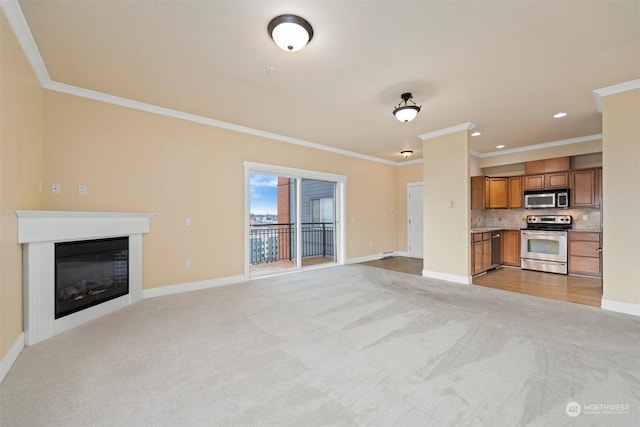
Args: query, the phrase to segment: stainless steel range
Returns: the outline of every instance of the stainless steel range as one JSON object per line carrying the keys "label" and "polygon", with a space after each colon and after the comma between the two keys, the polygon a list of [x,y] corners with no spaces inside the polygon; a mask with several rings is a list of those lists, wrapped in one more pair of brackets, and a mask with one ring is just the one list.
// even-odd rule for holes
{"label": "stainless steel range", "polygon": [[524,269],[563,274],[567,274],[567,252],[568,230],[572,228],[572,217],[569,215],[529,215],[527,218],[527,227],[521,230],[521,268]]}

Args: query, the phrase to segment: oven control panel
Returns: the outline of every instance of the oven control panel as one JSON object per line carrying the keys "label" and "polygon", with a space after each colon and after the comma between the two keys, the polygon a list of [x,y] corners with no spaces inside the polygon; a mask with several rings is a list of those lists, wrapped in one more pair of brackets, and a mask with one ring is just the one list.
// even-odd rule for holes
{"label": "oven control panel", "polygon": [[565,225],[570,225],[572,222],[572,217],[569,215],[528,215],[526,220],[528,224],[542,224]]}

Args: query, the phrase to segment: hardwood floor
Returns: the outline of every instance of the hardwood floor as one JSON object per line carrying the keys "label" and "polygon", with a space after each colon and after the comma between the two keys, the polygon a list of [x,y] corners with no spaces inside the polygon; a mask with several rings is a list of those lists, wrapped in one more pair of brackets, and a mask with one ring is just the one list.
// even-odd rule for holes
{"label": "hardwood floor", "polygon": [[[473,278],[473,284],[475,285],[552,299],[593,306],[600,307],[602,295],[602,283],[600,279],[571,276],[531,271],[514,268],[498,268],[487,273]],[[400,257],[392,257],[373,261],[360,263],[369,266],[407,273],[422,276],[423,259]]]}
{"label": "hardwood floor", "polygon": [[421,259],[404,257],[390,257],[372,261],[360,263],[363,265],[386,269],[415,275],[422,276],[423,264],[423,260]]}
{"label": "hardwood floor", "polygon": [[546,298],[593,306],[600,307],[602,295],[602,283],[600,279],[588,278],[523,270],[512,268],[499,268],[483,275],[473,278],[473,284],[475,285],[515,292]]}

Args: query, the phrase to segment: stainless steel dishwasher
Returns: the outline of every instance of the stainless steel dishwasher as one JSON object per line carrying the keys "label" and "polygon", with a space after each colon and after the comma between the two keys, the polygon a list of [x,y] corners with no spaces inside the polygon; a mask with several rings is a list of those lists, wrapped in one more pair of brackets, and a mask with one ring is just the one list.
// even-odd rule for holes
{"label": "stainless steel dishwasher", "polygon": [[495,268],[501,265],[501,231],[491,231],[491,268]]}

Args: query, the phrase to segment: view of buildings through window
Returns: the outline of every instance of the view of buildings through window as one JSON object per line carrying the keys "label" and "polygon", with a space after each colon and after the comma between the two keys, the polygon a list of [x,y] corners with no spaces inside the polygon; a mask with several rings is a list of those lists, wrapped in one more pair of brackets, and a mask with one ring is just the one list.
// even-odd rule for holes
{"label": "view of buildings through window", "polygon": [[[252,266],[268,263],[291,263],[294,268],[299,250],[303,259],[319,258],[330,261],[334,259],[335,182],[331,182],[307,179],[297,179],[279,176],[259,174],[250,174],[250,262]],[[296,199],[298,195],[297,188],[298,182],[301,187],[299,204]],[[300,225],[295,223],[300,209]],[[299,249],[296,233],[301,235]]]}

